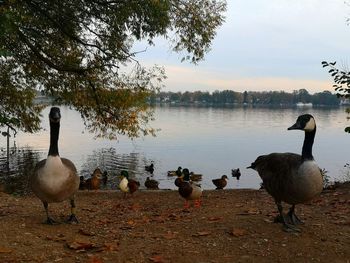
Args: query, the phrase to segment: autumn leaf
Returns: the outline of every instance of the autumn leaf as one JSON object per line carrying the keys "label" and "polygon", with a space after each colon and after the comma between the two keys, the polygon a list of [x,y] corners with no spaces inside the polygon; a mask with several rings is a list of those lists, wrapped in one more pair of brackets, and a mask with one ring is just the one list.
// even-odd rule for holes
{"label": "autumn leaf", "polygon": [[228,233],[233,236],[238,237],[246,235],[246,231],[243,229],[238,228],[234,228]]}
{"label": "autumn leaf", "polygon": [[91,232],[85,231],[87,230],[80,229],[79,228],[78,233],[85,236],[94,236],[95,234]]}
{"label": "autumn leaf", "polygon": [[0,247],[0,253],[11,253],[13,250],[9,248],[4,247]]}
{"label": "autumn leaf", "polygon": [[104,263],[102,262],[104,261],[99,258],[95,256],[94,256],[87,262],[90,263]]}
{"label": "autumn leaf", "polygon": [[163,256],[161,255],[155,255],[151,257],[148,259],[152,262],[158,263],[162,263],[166,262]]}
{"label": "autumn leaf", "polygon": [[169,231],[167,233],[163,235],[164,238],[170,240],[171,239],[175,239],[177,234],[177,232],[173,232]]}
{"label": "autumn leaf", "polygon": [[224,217],[210,217],[209,216],[208,221],[213,222],[221,221],[223,218]]}
{"label": "autumn leaf", "polygon": [[70,243],[67,243],[67,247],[71,249],[79,251],[83,251],[92,249],[96,247],[93,243],[89,242],[75,241],[74,241]]}

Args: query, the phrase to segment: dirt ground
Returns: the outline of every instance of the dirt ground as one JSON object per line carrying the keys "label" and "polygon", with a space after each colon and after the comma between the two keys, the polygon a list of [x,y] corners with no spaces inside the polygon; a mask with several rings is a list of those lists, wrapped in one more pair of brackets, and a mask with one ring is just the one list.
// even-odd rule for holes
{"label": "dirt ground", "polygon": [[34,196],[17,197],[0,193],[0,262],[185,262],[350,262],[350,185],[344,185],[334,190],[328,191],[308,204],[297,206],[297,215],[306,222],[301,227],[302,233],[287,233],[283,231],[280,224],[273,223],[273,219],[276,214],[276,209],[271,197],[263,190],[220,190],[204,191],[202,207],[198,208],[183,209],[184,202],[176,191],[153,191],[145,190],[136,192],[132,197],[124,199],[119,191],[80,191],[77,195],[77,216],[81,223],[73,225],[63,223],[70,211],[68,202],[50,205],[51,216],[62,223],[55,225],[44,225],[45,213],[40,201]]}

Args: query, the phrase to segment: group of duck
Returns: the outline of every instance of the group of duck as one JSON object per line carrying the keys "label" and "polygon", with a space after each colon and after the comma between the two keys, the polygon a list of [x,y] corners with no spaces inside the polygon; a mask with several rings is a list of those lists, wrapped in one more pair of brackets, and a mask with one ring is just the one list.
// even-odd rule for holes
{"label": "group of duck", "polygon": [[[283,230],[290,232],[301,232],[297,225],[302,223],[295,213],[295,206],[309,201],[321,193],[323,186],[323,180],[321,172],[312,155],[312,149],[316,132],[316,123],[314,117],[308,113],[299,116],[294,124],[287,130],[301,130],[305,132],[301,155],[293,153],[273,153],[260,156],[248,167],[257,171],[263,182],[264,188],[273,198],[277,206],[279,214],[275,221],[283,224]],[[59,107],[52,107],[49,114],[50,130],[50,145],[47,158],[41,161],[36,165],[34,173],[29,178],[31,187],[34,193],[42,202],[46,211],[47,223],[52,225],[55,221],[49,216],[48,203],[61,202],[65,200],[70,200],[71,208],[71,214],[67,221],[71,223],[78,222],[75,213],[75,194],[79,188],[80,182],[77,170],[71,160],[59,157],[58,143],[61,116]],[[188,169],[179,167],[176,171],[169,171],[168,176],[176,175],[175,183],[181,196],[185,198],[186,206],[189,200],[195,200],[195,205],[200,206],[201,202],[202,190],[196,182],[200,177],[190,173]],[[120,188],[125,194],[135,192],[141,184],[129,178],[127,171],[123,170],[121,174]],[[106,183],[108,179],[108,175],[97,168],[92,175],[85,183],[85,187],[93,188]],[[223,189],[227,184],[228,176],[224,175],[220,178],[212,180],[217,189]],[[146,187],[158,188],[158,182],[148,177],[145,183]],[[282,201],[291,205],[287,214],[283,213]],[[144,167],[148,172],[153,173],[154,165]],[[239,179],[240,173],[235,172],[236,178]]]}

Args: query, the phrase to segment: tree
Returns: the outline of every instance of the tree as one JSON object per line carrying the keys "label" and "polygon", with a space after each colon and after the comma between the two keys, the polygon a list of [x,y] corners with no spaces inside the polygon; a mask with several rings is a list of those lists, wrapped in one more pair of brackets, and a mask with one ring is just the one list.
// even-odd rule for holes
{"label": "tree", "polygon": [[40,107],[35,106],[32,99],[37,89],[48,95],[53,96],[63,103],[71,106],[80,112],[87,129],[99,136],[115,138],[117,134],[125,134],[132,137],[155,132],[148,124],[153,117],[153,112],[146,102],[149,96],[160,89],[165,76],[164,68],[156,66],[146,69],[137,59],[138,53],[146,50],[135,50],[135,43],[140,42],[154,46],[155,39],[162,37],[169,41],[172,50],[182,54],[182,59],[197,64],[209,50],[217,29],[224,21],[223,13],[226,9],[226,2],[222,0],[150,0],[126,1],[100,0],[96,1],[78,0],[45,1],[39,0],[2,0],[0,4],[0,55],[1,83],[0,92],[11,91],[24,99],[19,101],[22,114],[11,106],[18,105],[11,98],[0,106],[0,124],[4,124],[3,119],[8,120],[16,115],[16,120],[11,124],[28,132],[35,132],[39,127]]}
{"label": "tree", "polygon": [[[350,71],[346,70],[342,70],[336,67],[336,62],[331,62],[329,63],[325,61],[322,61],[322,66],[325,67],[329,67],[329,72],[333,78],[334,80],[333,88],[334,86],[336,93],[337,91],[337,96],[342,98],[349,99],[350,97]],[[350,133],[350,126],[349,126],[345,128],[345,132],[346,132]],[[349,115],[350,111],[350,108],[347,108],[346,111]]]}

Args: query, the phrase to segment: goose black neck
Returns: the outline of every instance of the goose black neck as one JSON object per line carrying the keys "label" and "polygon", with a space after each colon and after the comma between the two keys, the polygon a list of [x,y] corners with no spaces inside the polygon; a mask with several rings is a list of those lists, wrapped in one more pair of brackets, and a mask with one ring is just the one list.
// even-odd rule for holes
{"label": "goose black neck", "polygon": [[309,132],[305,132],[305,136],[302,151],[302,161],[311,160],[313,160],[314,159],[312,153],[312,149],[314,141],[316,130],[316,126],[315,129],[313,131]]}
{"label": "goose black neck", "polygon": [[59,122],[53,123],[55,122],[50,122],[50,146],[48,155],[51,156],[57,156],[59,155],[58,148],[58,141],[59,135],[60,123]]}

